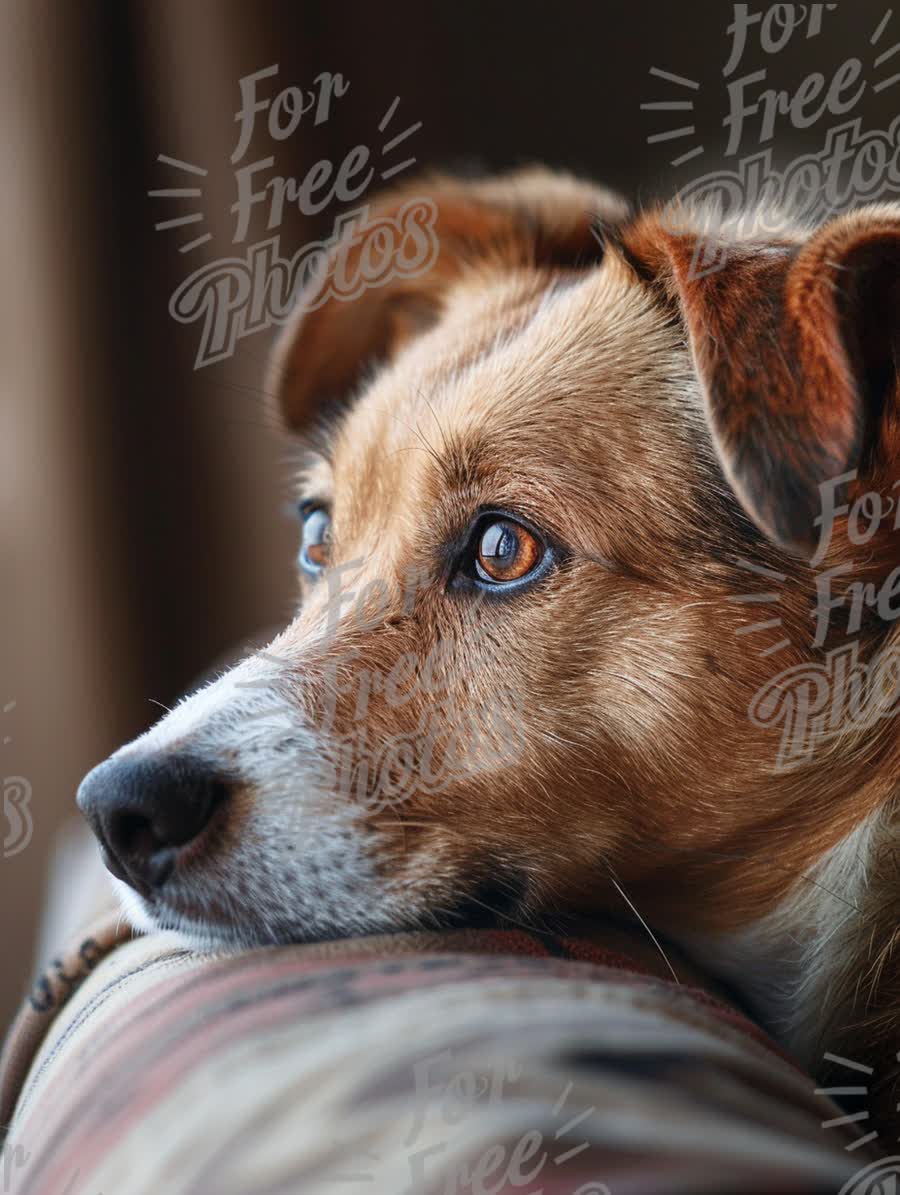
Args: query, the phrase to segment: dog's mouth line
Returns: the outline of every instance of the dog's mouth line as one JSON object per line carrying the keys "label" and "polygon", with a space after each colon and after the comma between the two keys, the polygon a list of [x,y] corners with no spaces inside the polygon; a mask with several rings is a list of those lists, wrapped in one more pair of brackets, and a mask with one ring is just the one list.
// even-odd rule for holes
{"label": "dog's mouth line", "polygon": [[[492,867],[482,880],[450,902],[432,902],[416,911],[411,901],[406,916],[395,911],[389,921],[372,915],[367,924],[348,924],[335,909],[333,918],[320,908],[304,924],[268,921],[258,916],[248,904],[249,894],[230,894],[227,883],[221,883],[217,891],[204,890],[199,894],[191,894],[189,882],[172,888],[171,882],[148,895],[138,894],[145,912],[158,929],[181,933],[208,948],[246,946],[306,945],[384,934],[486,930],[515,930],[539,936],[566,936],[596,927],[598,918],[559,909],[530,907],[528,877],[524,870],[509,865]],[[623,911],[604,910],[601,920],[634,933],[634,919]],[[664,933],[655,929],[649,936],[664,958],[668,958],[660,941],[672,945]],[[641,920],[641,925],[646,932],[650,928]]]}
{"label": "dog's mouth line", "polygon": [[373,917],[370,925],[346,926],[335,916],[333,924],[321,926],[326,917],[316,918],[318,925],[300,928],[296,925],[267,924],[248,909],[242,908],[243,900],[229,898],[227,885],[223,885],[218,895],[209,892],[198,898],[185,889],[172,891],[169,883],[154,892],[137,894],[147,915],[158,929],[178,932],[194,938],[230,945],[251,940],[260,945],[306,944],[388,933],[454,931],[482,929],[515,929],[533,933],[550,931],[543,918],[532,918],[525,908],[528,883],[524,873],[507,868],[478,883],[469,892],[463,892],[450,904],[434,904],[418,911],[411,907],[407,916],[394,916],[390,922]]}
{"label": "dog's mouth line", "polygon": [[241,928],[241,923],[234,918],[229,919],[219,918],[209,912],[191,904],[177,905],[170,901],[142,898],[145,913],[152,922],[155,931],[175,933],[184,937],[192,948],[204,951],[214,951],[220,949],[239,949],[254,946],[286,944],[289,940],[263,933],[261,927],[255,923]]}

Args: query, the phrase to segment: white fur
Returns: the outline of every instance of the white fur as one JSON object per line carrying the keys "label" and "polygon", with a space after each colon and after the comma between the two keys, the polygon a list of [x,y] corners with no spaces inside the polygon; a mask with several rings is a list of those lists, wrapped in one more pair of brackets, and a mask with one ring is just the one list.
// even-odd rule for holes
{"label": "white fur", "polygon": [[859,945],[878,913],[878,888],[872,882],[879,860],[898,853],[900,830],[884,806],[861,823],[819,861],[809,874],[800,878],[787,898],[765,918],[740,933],[717,939],[687,936],[683,943],[708,968],[739,990],[758,1019],[810,1069],[820,1062],[830,1030],[838,1021],[855,1019],[844,1005],[864,962]]}

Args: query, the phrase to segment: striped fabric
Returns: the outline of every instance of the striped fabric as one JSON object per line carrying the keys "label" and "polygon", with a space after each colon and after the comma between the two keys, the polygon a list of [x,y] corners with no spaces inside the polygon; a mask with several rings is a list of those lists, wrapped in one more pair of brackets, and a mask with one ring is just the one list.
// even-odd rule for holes
{"label": "striped fabric", "polygon": [[513,1195],[701,1195],[709,1193],[855,1195],[866,1160],[845,1129],[821,1127],[841,1112],[741,1014],[698,988],[665,979],[652,957],[614,929],[586,941],[498,931],[397,935],[316,946],[272,948],[225,957],[192,955],[168,934],[123,940],[108,920],[54,964],[36,986],[9,1039],[3,1061],[5,1118],[11,1117],[0,1189],[19,1195],[395,1195]]}

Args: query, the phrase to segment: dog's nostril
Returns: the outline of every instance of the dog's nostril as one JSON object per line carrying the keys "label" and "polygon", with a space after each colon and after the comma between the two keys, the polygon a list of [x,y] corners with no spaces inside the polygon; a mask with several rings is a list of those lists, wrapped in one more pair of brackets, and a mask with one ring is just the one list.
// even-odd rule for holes
{"label": "dog's nostril", "polygon": [[117,849],[126,853],[143,852],[150,853],[161,845],[154,834],[149,819],[141,815],[126,812],[121,814],[114,813],[111,818],[108,833],[109,840]]}
{"label": "dog's nostril", "polygon": [[180,849],[198,837],[227,796],[228,786],[223,778],[202,762],[186,756],[164,756],[130,760],[112,758],[87,775],[78,792],[78,803],[99,840],[108,869],[146,895],[164,883],[173,870]]}

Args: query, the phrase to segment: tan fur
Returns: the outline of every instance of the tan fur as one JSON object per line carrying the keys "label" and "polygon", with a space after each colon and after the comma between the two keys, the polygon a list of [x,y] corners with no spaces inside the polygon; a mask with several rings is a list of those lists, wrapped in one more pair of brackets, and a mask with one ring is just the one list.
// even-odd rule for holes
{"label": "tan fur", "polygon": [[[424,189],[437,201],[440,256],[433,274],[297,317],[279,347],[275,375],[288,421],[304,437],[324,418],[330,425],[301,480],[302,497],[331,504],[331,566],[362,562],[341,584],[357,596],[377,581],[364,627],[349,596],[333,636],[326,633],[331,592],[323,580],[307,586],[301,611],[268,651],[289,662],[301,717],[315,721],[340,678],[333,735],[353,731],[363,669],[387,674],[407,652],[420,662],[442,648],[447,710],[487,708],[498,690],[511,692],[522,720],[517,755],[492,768],[489,736],[477,766],[433,794],[418,790],[395,809],[374,813],[363,799],[348,820],[396,907],[437,917],[498,876],[523,880],[514,915],[527,920],[565,912],[630,916],[612,876],[651,925],[721,966],[808,1061],[827,1048],[880,1066],[892,1047],[900,973],[894,952],[900,900],[896,871],[896,718],[828,744],[789,771],[776,768],[779,731],[753,726],[746,713],[756,691],[783,668],[824,657],[810,642],[816,572],[794,553],[805,529],[776,503],[795,484],[810,502],[821,479],[848,466],[875,436],[851,378],[856,350],[822,311],[813,337],[807,312],[822,300],[822,261],[897,236],[900,212],[882,208],[812,236],[794,230],[773,249],[743,242],[719,276],[706,283],[687,280],[688,227],[677,233],[657,213],[629,222],[620,203],[601,190],[534,171],[513,180],[470,185],[436,180]],[[479,602],[447,585],[446,556],[481,507],[502,509],[529,521],[567,549],[558,568],[529,591]],[[367,696],[366,724],[376,741],[412,732],[435,701],[420,691],[401,706],[375,690]],[[893,445],[899,418],[891,407],[856,489],[888,492],[900,469]],[[884,577],[900,553],[887,528],[861,562],[869,576]],[[863,660],[899,637],[899,631],[868,618],[857,637]],[[249,834],[264,808],[249,785],[232,828],[236,839]],[[733,599],[774,585],[778,602],[762,609]],[[837,524],[826,567],[848,556],[844,524]],[[192,736],[163,723],[150,741],[154,749]],[[809,342],[810,372],[802,375],[815,402],[792,388]],[[747,637],[738,631],[777,612],[782,625]],[[590,216],[612,225],[603,253],[590,231]],[[741,561],[785,575],[780,585],[754,578]],[[744,384],[751,367],[770,414],[760,409]],[[760,654],[787,634],[792,644],[771,659]],[[760,481],[772,460],[788,483]],[[784,417],[780,435],[766,440],[773,421]],[[408,599],[410,573],[425,579]],[[741,457],[752,428],[755,456]]]}

